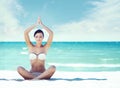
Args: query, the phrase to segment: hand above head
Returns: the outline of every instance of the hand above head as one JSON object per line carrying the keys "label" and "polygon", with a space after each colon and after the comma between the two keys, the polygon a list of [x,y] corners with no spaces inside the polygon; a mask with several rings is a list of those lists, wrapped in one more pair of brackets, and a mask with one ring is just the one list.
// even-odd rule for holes
{"label": "hand above head", "polygon": [[37,20],[37,25],[42,25],[42,22],[39,16]]}

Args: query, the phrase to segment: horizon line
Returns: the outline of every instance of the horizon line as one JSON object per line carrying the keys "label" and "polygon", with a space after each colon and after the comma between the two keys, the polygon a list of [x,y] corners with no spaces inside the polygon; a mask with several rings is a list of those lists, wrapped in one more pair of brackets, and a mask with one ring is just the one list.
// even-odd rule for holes
{"label": "horizon line", "polygon": [[[102,41],[98,40],[98,41],[93,40],[95,41],[84,41],[80,40],[82,41],[52,41],[55,42],[120,42],[120,40],[118,41],[113,40],[109,41],[110,40],[106,41],[107,40]],[[1,42],[26,42],[24,41],[0,41]],[[30,42],[34,42],[36,41],[32,41]],[[47,41],[42,41],[45,42]]]}

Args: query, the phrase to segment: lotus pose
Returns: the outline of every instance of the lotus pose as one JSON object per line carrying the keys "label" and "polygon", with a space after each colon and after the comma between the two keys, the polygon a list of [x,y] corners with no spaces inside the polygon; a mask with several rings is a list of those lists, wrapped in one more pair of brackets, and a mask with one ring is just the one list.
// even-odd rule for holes
{"label": "lotus pose", "polygon": [[[24,31],[24,35],[26,43],[28,47],[29,53],[29,57],[31,65],[31,67],[30,71],[28,71],[23,67],[19,66],[17,69],[18,73],[25,79],[27,80],[34,79],[32,80],[46,79],[50,79],[51,77],[54,73],[56,69],[55,66],[51,65],[53,66],[51,66],[47,69],[45,69],[45,62],[46,56],[48,49],[50,46],[52,42],[53,38],[53,34],[52,30],[51,30],[46,26],[43,24],[39,16],[37,22],[37,23],[29,27]],[[42,27],[42,28],[48,32],[49,36],[46,43],[43,46],[42,41],[44,37],[44,34],[42,30],[38,29],[39,30],[35,31],[34,35],[35,41],[36,39],[36,44],[32,44],[32,42],[30,40],[29,36],[29,32],[34,29],[34,28],[38,26],[38,25]]]}

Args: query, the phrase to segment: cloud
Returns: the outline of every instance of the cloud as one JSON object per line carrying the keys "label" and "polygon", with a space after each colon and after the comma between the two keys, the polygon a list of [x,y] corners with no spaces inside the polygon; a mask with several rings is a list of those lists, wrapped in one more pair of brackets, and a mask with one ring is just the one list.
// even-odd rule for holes
{"label": "cloud", "polygon": [[[22,19],[28,15],[26,10],[25,12],[24,9],[22,6],[21,4],[20,6],[19,0],[0,0],[0,18],[1,16],[0,21],[0,41],[24,41],[24,37],[23,34],[25,27],[26,26],[30,25],[31,22],[26,23],[25,25],[21,25],[20,20],[21,17]],[[50,5],[48,4],[53,4],[54,2],[53,0],[49,3],[45,3],[43,6],[43,10],[47,10],[45,9]],[[32,30],[30,34],[31,35],[33,35],[35,31],[36,30]],[[33,36],[30,36],[31,40],[34,41],[34,40]],[[48,38],[48,35],[45,31],[45,34]],[[47,40],[47,38],[43,39],[46,40]],[[40,11],[43,12],[44,14],[44,11]],[[31,10],[30,14],[32,12]],[[34,13],[33,15],[35,15]],[[24,21],[26,21],[25,19]]]}
{"label": "cloud", "polygon": [[1,16],[0,21],[0,32],[1,30],[0,35],[0,41],[11,41],[9,40],[13,41],[11,40],[15,41],[13,40],[17,38],[19,39],[17,40],[22,39],[22,37],[20,33],[22,33],[22,26],[19,25],[19,20],[17,19],[17,15],[21,14],[22,12],[23,14],[23,8],[18,4],[16,0],[0,0],[0,18]]}
{"label": "cloud", "polygon": [[73,22],[60,25],[57,25],[53,27],[55,31],[54,32],[56,33],[55,38],[54,40],[57,41],[62,41],[66,40],[71,41],[100,41],[98,40],[103,41],[114,41],[112,40],[119,41],[120,39],[120,24],[119,26],[120,20],[120,1],[118,0],[106,0],[102,1],[96,2],[91,2],[92,5],[94,5],[94,8],[89,11],[89,13],[86,18],[81,21],[77,22]]}
{"label": "cloud", "polygon": [[[94,8],[90,9],[89,10],[87,16],[82,20],[75,22],[75,21],[64,24],[58,25],[54,25],[52,28],[54,32],[54,41],[104,41],[105,40],[109,41],[113,40],[117,41],[120,40],[120,24],[119,26],[120,20],[120,1],[118,0],[104,0],[100,1],[93,1],[88,3],[94,6]],[[23,30],[25,27],[24,25],[20,25],[20,20],[17,18],[22,17],[24,17],[25,13],[24,8],[19,4],[18,0],[0,0],[0,37],[0,41],[18,41],[22,40],[23,42]],[[43,6],[43,10],[44,10],[49,7],[48,6],[49,4],[53,4],[55,3],[54,0],[44,5]],[[48,15],[50,15],[49,13]],[[79,17],[78,18],[79,20]]]}

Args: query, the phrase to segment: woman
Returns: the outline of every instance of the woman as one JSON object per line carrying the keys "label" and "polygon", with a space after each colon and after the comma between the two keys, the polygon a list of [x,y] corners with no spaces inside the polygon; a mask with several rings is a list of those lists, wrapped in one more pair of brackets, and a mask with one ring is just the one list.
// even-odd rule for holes
{"label": "woman", "polygon": [[[51,77],[54,73],[56,69],[55,66],[51,66],[47,69],[45,69],[45,61],[47,52],[49,47],[50,47],[53,37],[53,32],[47,27],[43,24],[40,18],[38,18],[37,23],[38,24],[35,24],[25,30],[24,35],[26,43],[28,47],[30,58],[31,65],[31,69],[32,70],[28,71],[24,68],[20,66],[17,69],[18,73],[25,79],[29,80],[30,79],[50,79]],[[33,29],[38,26],[39,25],[45,30],[48,32],[49,36],[47,41],[46,44],[42,45],[42,41],[44,37],[44,35],[43,31],[39,30],[39,29],[34,33],[34,37],[36,41],[36,43],[34,46],[30,40],[29,36],[29,32]]]}

